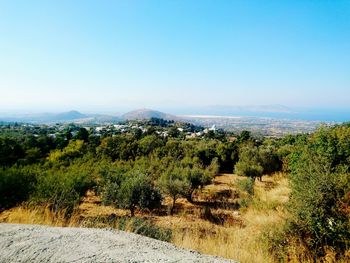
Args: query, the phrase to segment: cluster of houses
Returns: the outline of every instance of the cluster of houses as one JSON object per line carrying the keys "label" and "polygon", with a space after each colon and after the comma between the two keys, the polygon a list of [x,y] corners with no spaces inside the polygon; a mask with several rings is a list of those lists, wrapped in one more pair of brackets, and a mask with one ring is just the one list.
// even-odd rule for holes
{"label": "cluster of houses", "polygon": [[[173,131],[175,126],[178,133],[187,139],[199,138],[210,132],[216,132],[217,130],[214,124],[211,128],[203,128],[197,127],[194,129],[181,123],[173,123],[168,125],[164,127],[158,126],[153,126],[141,121],[140,122],[134,121],[121,124],[110,124],[100,125],[82,126],[71,124],[59,124],[59,123],[52,125],[40,125],[22,124],[19,128],[30,130],[30,133],[35,136],[39,136],[39,130],[41,129],[45,129],[47,133],[45,134],[49,137],[55,139],[61,135],[64,134],[70,133],[71,137],[75,137],[78,133],[81,128],[86,129],[90,135],[94,136],[99,137],[107,135],[112,136],[119,134],[134,132],[137,130],[143,134],[148,132],[151,126],[156,134],[161,137],[165,138],[169,136]],[[37,135],[36,130],[38,130],[38,134]]]}
{"label": "cluster of houses", "polygon": [[[146,133],[148,132],[148,128],[147,128],[143,125],[135,123],[132,123],[128,124],[119,124],[102,126],[92,127],[83,127],[86,129],[96,136],[102,136],[103,134],[110,133],[113,135],[118,134],[131,132],[131,131],[139,129],[142,133]],[[177,129],[180,133],[184,134],[186,139],[196,138],[201,137],[210,132],[216,132],[216,129],[217,130],[215,125],[211,126],[213,127],[202,129],[204,130],[198,131],[187,131],[186,128],[181,127],[177,127]],[[169,128],[164,128],[160,127],[154,132],[159,136],[165,138],[169,136]]]}

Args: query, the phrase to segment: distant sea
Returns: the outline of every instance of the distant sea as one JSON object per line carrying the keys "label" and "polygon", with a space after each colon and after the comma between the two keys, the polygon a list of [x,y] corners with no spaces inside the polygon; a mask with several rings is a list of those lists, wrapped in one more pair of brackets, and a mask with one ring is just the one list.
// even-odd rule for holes
{"label": "distant sea", "polygon": [[292,110],[285,112],[244,111],[235,110],[231,110],[215,109],[211,108],[210,110],[206,109],[195,109],[181,110],[181,112],[177,112],[177,114],[185,115],[188,114],[206,115],[229,116],[260,117],[281,119],[298,120],[312,121],[331,122],[350,122],[350,109],[338,110],[340,109],[308,109]]}

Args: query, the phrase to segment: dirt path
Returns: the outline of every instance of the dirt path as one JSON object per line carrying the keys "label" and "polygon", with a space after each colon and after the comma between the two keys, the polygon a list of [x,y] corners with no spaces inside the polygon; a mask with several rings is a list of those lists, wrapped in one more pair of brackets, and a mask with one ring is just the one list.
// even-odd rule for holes
{"label": "dirt path", "polygon": [[200,254],[196,252],[188,250],[180,249],[169,243],[163,242],[131,233],[109,229],[73,228],[51,227],[35,225],[0,224],[0,262],[207,262],[214,263],[233,262],[221,258]]}

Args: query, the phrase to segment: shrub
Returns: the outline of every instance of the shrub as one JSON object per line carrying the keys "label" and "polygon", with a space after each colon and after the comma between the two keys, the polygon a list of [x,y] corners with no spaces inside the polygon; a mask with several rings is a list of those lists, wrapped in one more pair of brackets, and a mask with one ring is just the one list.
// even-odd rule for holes
{"label": "shrub", "polygon": [[101,195],[103,203],[107,205],[110,205],[117,206],[118,197],[118,193],[121,185],[125,178],[127,171],[126,169],[120,168],[108,168],[104,167],[99,171],[100,179],[99,177],[98,188],[98,194]]}
{"label": "shrub", "polygon": [[349,148],[350,129],[341,126],[330,129],[323,127],[313,134],[304,145],[298,145],[295,150],[289,157],[289,168],[291,172],[291,196],[289,204],[290,211],[292,215],[290,226],[288,230],[291,236],[303,241],[304,245],[313,253],[315,257],[322,257],[326,254],[329,247],[339,255],[345,251],[349,246],[350,234],[349,215],[348,210],[350,206],[350,180],[349,169],[350,165],[349,152]]}
{"label": "shrub", "polygon": [[19,159],[24,157],[25,155],[24,151],[20,143],[16,140],[11,138],[5,138],[0,138],[0,165],[3,166],[10,166],[17,162]]}
{"label": "shrub", "polygon": [[70,141],[68,145],[62,150],[55,150],[51,152],[48,158],[50,162],[67,161],[83,155],[85,151],[85,147],[84,142],[83,140],[76,140],[74,141]]}
{"label": "shrub", "polygon": [[159,190],[155,188],[148,178],[142,174],[132,174],[127,177],[122,183],[119,189],[118,194],[118,206],[124,208],[130,209],[132,217],[134,214],[135,208],[146,209],[152,209],[160,207],[161,203],[162,197]]}
{"label": "shrub", "polygon": [[[192,202],[192,196],[194,191],[199,188],[210,183],[215,174],[214,173],[214,172],[209,169],[204,170],[204,169],[197,167],[193,167],[192,169],[188,168],[183,168],[181,172],[183,173],[184,178],[187,182],[187,191],[185,195],[188,201]],[[214,168],[211,169],[215,169],[215,166]]]}
{"label": "shrub", "polygon": [[87,172],[79,170],[71,169],[67,170],[61,169],[59,170],[49,170],[43,173],[38,177],[38,181],[33,194],[32,199],[33,203],[39,203],[48,204],[54,212],[57,212],[65,210],[68,216],[72,212],[75,206],[80,200],[80,198],[85,192],[92,184],[91,180]]}
{"label": "shrub", "polygon": [[255,147],[251,147],[247,146],[247,147],[242,148],[239,155],[239,161],[236,163],[235,168],[235,172],[237,175],[250,177],[254,179],[258,177],[261,178],[262,175],[264,170],[259,161],[259,153],[257,148]]}
{"label": "shrub", "polygon": [[241,149],[239,156],[239,160],[235,166],[235,173],[241,176],[246,176],[254,179],[259,177],[260,181],[263,174],[272,174],[272,173],[280,170],[282,165],[273,147],[269,146],[270,147],[262,146],[258,147],[250,146],[246,146]]}
{"label": "shrub", "polygon": [[163,192],[171,197],[173,201],[169,211],[171,215],[173,214],[176,201],[180,196],[186,195],[189,191],[190,186],[188,181],[184,175],[183,170],[182,168],[177,167],[175,168],[171,168],[160,176],[159,184]]}
{"label": "shrub", "polygon": [[145,236],[163,241],[170,242],[172,238],[172,231],[169,229],[164,229],[156,226],[151,223],[145,219],[141,218],[134,218],[130,219],[126,217],[122,217],[119,221],[119,229],[124,231],[128,231]]}
{"label": "shrub", "polygon": [[129,209],[133,217],[136,208],[145,209],[149,209],[151,210],[160,207],[162,199],[159,189],[154,186],[149,178],[144,174],[136,171],[132,171],[126,174],[122,170],[113,175],[107,182],[107,184],[104,189],[103,195],[103,199],[105,203],[111,204],[117,207]]}
{"label": "shrub", "polygon": [[246,179],[242,179],[237,182],[237,185],[240,190],[243,191],[247,192],[250,196],[254,195],[254,180],[251,178],[244,178]]}
{"label": "shrub", "polygon": [[28,199],[34,188],[36,181],[36,174],[34,170],[29,166],[27,167],[13,167],[5,169],[0,169],[0,211],[15,205]]}
{"label": "shrub", "polygon": [[350,234],[349,218],[346,210],[350,204],[349,196],[350,188],[350,179],[349,174],[340,174],[331,172],[329,161],[325,158],[306,151],[301,154],[291,178],[291,186],[292,190],[290,202],[290,209],[294,217],[293,226],[294,232],[301,236],[306,242],[310,249],[317,252],[320,257],[324,254],[323,250],[324,246],[329,246],[334,248],[339,251],[343,251],[349,246]]}

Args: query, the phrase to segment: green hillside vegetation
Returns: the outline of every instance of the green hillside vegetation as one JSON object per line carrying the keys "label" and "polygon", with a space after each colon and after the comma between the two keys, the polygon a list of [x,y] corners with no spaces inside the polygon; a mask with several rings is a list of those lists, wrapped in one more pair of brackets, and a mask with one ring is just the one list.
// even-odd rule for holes
{"label": "green hillside vegetation", "polygon": [[[246,132],[235,135],[219,131],[209,131],[196,138],[190,138],[186,135],[191,132],[204,131],[201,127],[158,119],[147,121],[135,121],[126,123],[130,128],[123,132],[116,132],[108,128],[96,135],[96,127],[88,128],[72,125],[65,126],[59,131],[48,126],[32,127],[24,125],[2,125],[0,132],[0,211],[6,211],[16,206],[37,207],[45,207],[51,212],[67,219],[73,217],[77,208],[88,191],[92,191],[106,205],[127,211],[126,217],[119,221],[123,230],[128,222],[139,222],[135,214],[153,214],[161,216],[170,216],[177,213],[176,206],[180,199],[185,199],[190,204],[199,204],[205,208],[200,216],[214,222],[224,224],[211,211],[213,198],[216,205],[223,201],[223,196],[212,196],[206,201],[199,198],[208,185],[213,184],[215,177],[222,173],[234,173],[242,178],[237,182],[240,198],[238,202],[224,206],[230,211],[244,211],[251,208],[262,210],[266,204],[256,197],[260,181],[282,173],[290,188],[289,200],[283,207],[287,219],[275,226],[265,229],[261,235],[261,242],[266,242],[269,255],[277,262],[286,262],[294,260],[320,262],[326,259],[332,250],[333,259],[347,261],[349,252],[350,224],[350,126],[346,124],[332,127],[321,127],[312,134],[289,135],[282,138],[257,138]],[[162,231],[153,225],[149,225],[144,232],[152,232]],[[171,240],[171,235],[167,232],[165,240]],[[278,209],[271,203],[269,209]],[[231,198],[235,193],[225,193]]]}

